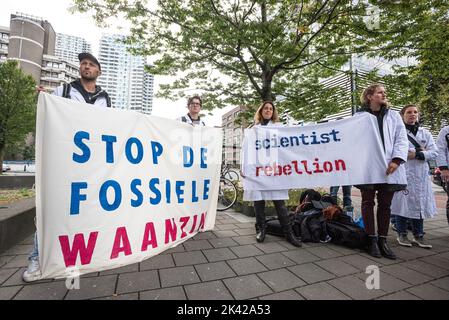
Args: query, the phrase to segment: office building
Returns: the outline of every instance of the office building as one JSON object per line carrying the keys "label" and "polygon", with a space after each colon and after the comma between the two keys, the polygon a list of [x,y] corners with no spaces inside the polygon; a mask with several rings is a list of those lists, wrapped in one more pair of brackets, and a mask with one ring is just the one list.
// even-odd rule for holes
{"label": "office building", "polygon": [[84,39],[80,37],[64,34],[56,33],[56,40],[55,55],[62,60],[77,64],[79,63],[78,54],[82,52],[87,52],[92,53],[92,49],[91,44]]}

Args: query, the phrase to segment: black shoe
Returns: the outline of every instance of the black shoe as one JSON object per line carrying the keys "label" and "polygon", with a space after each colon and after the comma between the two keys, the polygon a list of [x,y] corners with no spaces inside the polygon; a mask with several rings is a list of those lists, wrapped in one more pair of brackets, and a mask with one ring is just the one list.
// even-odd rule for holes
{"label": "black shoe", "polygon": [[256,238],[257,242],[261,243],[264,242],[266,234],[266,230],[265,226],[261,227],[256,227]]}
{"label": "black shoe", "polygon": [[372,256],[377,258],[381,258],[382,256],[378,245],[378,241],[376,236],[369,236],[369,241],[367,250],[368,254]]}
{"label": "black shoe", "polygon": [[295,236],[292,230],[291,231],[286,233],[285,236],[288,242],[289,242],[293,245],[297,247],[301,247],[302,245],[302,243],[300,239]]}
{"label": "black shoe", "polygon": [[396,258],[395,254],[392,251],[388,246],[386,237],[382,236],[379,236],[378,243],[378,245],[381,255],[388,259],[395,260]]}

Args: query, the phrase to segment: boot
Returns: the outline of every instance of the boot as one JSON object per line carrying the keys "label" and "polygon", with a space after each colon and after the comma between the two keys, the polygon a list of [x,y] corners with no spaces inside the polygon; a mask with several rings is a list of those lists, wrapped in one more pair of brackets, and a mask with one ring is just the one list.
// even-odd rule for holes
{"label": "boot", "polygon": [[381,255],[389,259],[394,260],[396,259],[396,257],[394,253],[392,252],[387,243],[387,240],[385,236],[379,236],[378,242],[378,246],[380,250]]}
{"label": "boot", "polygon": [[266,234],[266,227],[267,226],[263,225],[262,226],[256,225],[256,239],[258,243],[264,242]]}
{"label": "boot", "polygon": [[367,250],[368,254],[372,256],[377,258],[381,258],[382,256],[378,245],[378,241],[376,236],[369,236],[369,241]]}
{"label": "boot", "polygon": [[283,226],[285,236],[288,242],[297,247],[301,247],[302,245],[300,238],[297,238],[294,233],[292,228],[291,224],[286,224],[288,225]]}

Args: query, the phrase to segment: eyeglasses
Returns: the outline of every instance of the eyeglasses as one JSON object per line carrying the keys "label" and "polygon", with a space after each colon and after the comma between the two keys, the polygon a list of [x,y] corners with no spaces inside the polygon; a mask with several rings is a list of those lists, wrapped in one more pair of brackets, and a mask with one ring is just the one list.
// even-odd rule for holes
{"label": "eyeglasses", "polygon": [[192,105],[195,106],[201,106],[201,103],[195,103],[194,102],[190,103],[191,107]]}

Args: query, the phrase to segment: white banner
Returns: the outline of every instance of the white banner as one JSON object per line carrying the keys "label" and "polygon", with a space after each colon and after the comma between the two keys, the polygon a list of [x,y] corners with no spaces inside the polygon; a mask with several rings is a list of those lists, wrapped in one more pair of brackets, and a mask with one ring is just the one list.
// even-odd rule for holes
{"label": "white banner", "polygon": [[171,120],[140,114],[136,112],[92,106],[67,99],[40,93],[38,105],[36,144],[36,209],[40,265],[44,278],[61,278],[120,267],[141,261],[176,246],[200,232],[213,229],[215,222],[221,160],[222,133],[220,129],[188,125]]}
{"label": "white banner", "polygon": [[387,163],[379,132],[376,118],[367,113],[354,117],[322,124],[306,126],[281,127],[273,126],[258,126],[245,130],[242,159],[243,172],[246,177],[243,181],[245,190],[275,190],[365,184],[378,183],[384,183],[388,180],[386,175]]}

